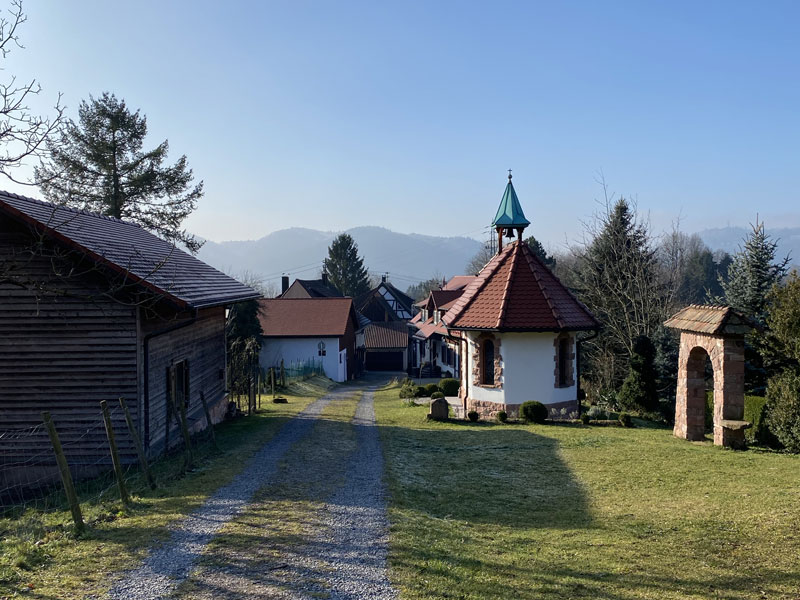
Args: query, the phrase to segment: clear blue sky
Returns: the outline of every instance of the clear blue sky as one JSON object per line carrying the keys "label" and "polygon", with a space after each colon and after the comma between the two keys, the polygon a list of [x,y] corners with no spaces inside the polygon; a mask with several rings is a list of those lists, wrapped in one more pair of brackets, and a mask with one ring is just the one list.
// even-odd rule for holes
{"label": "clear blue sky", "polygon": [[757,211],[769,226],[800,226],[800,76],[800,2],[427,2],[181,2],[25,1],[29,19],[20,33],[26,47],[7,58],[2,76],[37,77],[48,103],[59,90],[74,117],[80,100],[110,90],[147,114],[152,144],[168,137],[173,160],[184,153],[207,192],[188,227],[213,240],[253,239],[277,229],[301,225],[330,231],[371,223],[406,232],[477,235],[490,222],[503,191],[507,168],[514,169],[516,188],[534,234],[551,246],[576,237],[602,194],[595,180],[602,170],[612,192],[635,198],[658,230],[679,216],[686,231],[753,221]]}

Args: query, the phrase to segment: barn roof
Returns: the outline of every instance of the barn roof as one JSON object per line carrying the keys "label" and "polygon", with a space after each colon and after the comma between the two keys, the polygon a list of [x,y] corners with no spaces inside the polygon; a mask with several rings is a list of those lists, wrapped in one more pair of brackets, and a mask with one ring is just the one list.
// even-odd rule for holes
{"label": "barn roof", "polygon": [[408,346],[409,336],[408,326],[403,322],[396,322],[375,322],[368,325],[364,330],[365,336],[365,349],[404,349]]}
{"label": "barn roof", "polygon": [[353,300],[349,297],[339,297],[337,298],[280,298],[259,300],[259,319],[264,337],[338,337],[345,334],[349,318],[357,322],[353,306]]}
{"label": "barn roof", "polygon": [[28,225],[52,239],[131,279],[132,282],[164,296],[182,306],[201,308],[228,304],[259,297],[259,293],[147,231],[137,224],[85,211],[65,207],[6,192],[0,192],[0,212]]}
{"label": "barn roof", "polygon": [[686,307],[674,315],[664,323],[665,326],[679,330],[713,335],[736,334],[744,334],[756,326],[748,317],[728,306],[714,305],[699,305],[693,304]]}
{"label": "barn roof", "polygon": [[516,240],[492,258],[443,317],[448,329],[483,329],[505,331],[541,331],[586,330],[596,329],[599,325],[589,310],[570,293],[533,252],[526,243]]}
{"label": "barn roof", "polygon": [[303,288],[310,297],[343,297],[342,293],[327,281],[323,279],[307,280],[295,279],[292,285],[296,284]]}

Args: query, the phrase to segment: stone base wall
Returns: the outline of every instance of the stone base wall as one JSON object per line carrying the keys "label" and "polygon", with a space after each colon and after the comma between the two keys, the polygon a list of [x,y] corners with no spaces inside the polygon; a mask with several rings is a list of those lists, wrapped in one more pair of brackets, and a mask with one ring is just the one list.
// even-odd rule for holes
{"label": "stone base wall", "polygon": [[[467,412],[475,410],[482,419],[493,420],[500,411],[505,411],[509,419],[514,419],[519,418],[519,412],[521,404],[510,404],[476,400],[467,397],[466,402],[466,408]],[[568,401],[544,405],[549,409],[549,418],[553,419],[568,418],[570,413],[576,413],[575,417],[576,419],[579,408],[577,399]],[[562,417],[560,413],[562,409],[567,409],[567,415]]]}

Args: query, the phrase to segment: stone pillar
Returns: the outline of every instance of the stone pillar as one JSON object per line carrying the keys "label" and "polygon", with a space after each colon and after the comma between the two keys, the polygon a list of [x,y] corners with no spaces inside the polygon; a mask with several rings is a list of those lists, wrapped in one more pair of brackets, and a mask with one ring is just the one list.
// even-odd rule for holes
{"label": "stone pillar", "polygon": [[714,426],[714,444],[729,447],[744,447],[744,429],[736,429],[724,428],[722,424],[723,420],[742,421],[744,416],[744,337],[729,337],[719,340],[720,350],[718,358],[714,365],[715,381]]}
{"label": "stone pillar", "polygon": [[707,352],[695,335],[683,332],[680,342],[674,435],[687,440],[696,441],[704,439],[705,431],[705,392],[704,373],[705,361]]}

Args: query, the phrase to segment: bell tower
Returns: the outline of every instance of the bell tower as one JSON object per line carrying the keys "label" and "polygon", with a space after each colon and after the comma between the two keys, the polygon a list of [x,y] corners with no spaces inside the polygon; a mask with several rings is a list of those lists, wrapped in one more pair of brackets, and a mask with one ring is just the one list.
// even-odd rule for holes
{"label": "bell tower", "polygon": [[508,238],[513,239],[515,231],[518,239],[521,241],[524,229],[531,223],[525,216],[518,199],[512,183],[512,172],[509,168],[508,182],[492,225],[496,229],[498,237],[498,253],[502,250],[504,232]]}

